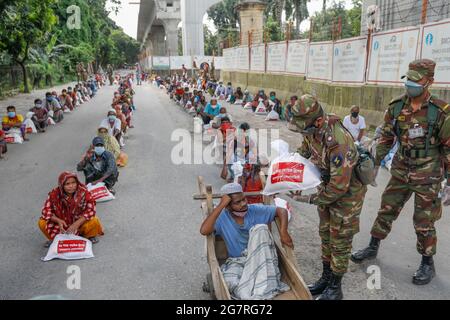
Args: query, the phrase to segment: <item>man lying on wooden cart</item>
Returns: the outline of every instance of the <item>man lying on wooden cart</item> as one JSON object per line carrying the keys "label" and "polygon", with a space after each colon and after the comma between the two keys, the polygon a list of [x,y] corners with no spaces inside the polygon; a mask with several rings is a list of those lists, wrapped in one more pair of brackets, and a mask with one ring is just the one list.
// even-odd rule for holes
{"label": "man lying on wooden cart", "polygon": [[248,205],[241,185],[234,183],[224,185],[221,190],[223,196],[219,204],[205,220],[202,225],[200,231],[202,235],[207,236],[213,233],[223,238],[227,248],[229,256],[228,260],[221,266],[225,281],[229,289],[231,295],[234,299],[257,300],[271,299],[281,293],[289,290],[288,286],[282,282],[274,240],[268,226],[279,216],[281,223],[280,237],[283,244],[292,248],[293,243],[288,231],[288,214],[285,209],[257,204],[253,205]]}

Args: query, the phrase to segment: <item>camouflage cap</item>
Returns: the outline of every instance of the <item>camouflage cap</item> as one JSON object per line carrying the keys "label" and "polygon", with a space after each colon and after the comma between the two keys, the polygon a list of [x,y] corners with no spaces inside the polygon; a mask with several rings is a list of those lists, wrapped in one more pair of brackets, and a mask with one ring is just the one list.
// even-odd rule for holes
{"label": "camouflage cap", "polygon": [[419,81],[424,77],[434,77],[435,70],[436,64],[433,60],[427,59],[418,59],[420,60],[415,60],[410,63],[408,72],[403,76],[402,75],[402,79],[406,77],[410,80],[415,81]]}
{"label": "camouflage cap", "polygon": [[293,117],[292,123],[294,124],[301,130],[305,128],[307,124],[309,124],[324,114],[324,110],[316,98],[309,94],[301,96],[292,109]]}

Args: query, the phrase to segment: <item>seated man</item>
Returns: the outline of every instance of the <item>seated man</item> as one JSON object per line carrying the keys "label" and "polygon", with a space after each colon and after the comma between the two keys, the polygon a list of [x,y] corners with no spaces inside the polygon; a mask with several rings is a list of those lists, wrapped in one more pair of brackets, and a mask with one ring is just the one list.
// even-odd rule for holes
{"label": "seated man", "polygon": [[199,112],[202,117],[205,125],[210,123],[220,112],[221,106],[222,105],[218,104],[217,99],[216,97],[212,97],[210,103],[207,104],[204,110],[204,111]]}
{"label": "seated man", "polygon": [[291,121],[293,116],[292,109],[295,106],[296,102],[297,104],[298,96],[292,96],[287,104],[285,105],[284,110],[283,117],[284,115],[284,120],[288,121],[289,122]]}
{"label": "seated man", "polygon": [[93,152],[91,147],[82,160],[77,166],[77,171],[83,171],[87,184],[91,183],[93,185],[103,182],[110,191],[111,193],[115,194],[113,187],[117,181],[119,174],[115,159],[112,153],[105,150],[105,141],[100,137],[95,137],[92,144]]}
{"label": "seated man", "polygon": [[52,93],[48,92],[46,94],[46,99],[45,103],[44,108],[46,108],[50,115],[56,123],[58,123],[62,121],[64,117],[62,108],[57,98],[52,95]]}
{"label": "seated man", "polygon": [[219,129],[221,126],[221,120],[224,118],[226,118],[230,121],[228,122],[232,122],[232,118],[230,114],[228,112],[227,114],[227,109],[224,107],[222,107],[221,106],[219,115],[217,115],[211,123],[212,128],[217,129]]}
{"label": "seated man", "polygon": [[97,236],[103,235],[103,229],[100,221],[96,215],[96,203],[87,189],[85,185],[81,184],[76,174],[68,172],[63,172],[59,177],[58,182],[58,186],[50,192],[42,210],[42,214],[38,224],[39,228],[49,241],[45,244],[48,248],[56,235],[63,233],[68,233],[82,236],[89,239],[94,243],[98,242]]}
{"label": "seated man", "polygon": [[108,128],[109,134],[117,139],[117,140],[119,144],[121,143],[122,129],[122,125],[121,121],[117,117],[116,111],[114,109],[110,109],[112,110],[108,111],[107,118],[102,121],[100,125],[100,127],[104,127]]}
{"label": "seated man", "polygon": [[248,103],[252,103],[253,101],[253,97],[251,93],[250,94],[249,90],[245,90],[244,94],[243,99],[242,105],[244,106]]}
{"label": "seated man", "polygon": [[70,109],[68,110],[73,111],[74,107],[72,97],[68,94],[66,89],[64,89],[63,88],[62,93],[59,97],[60,105],[62,106],[63,110]]}
{"label": "seated man", "polygon": [[255,112],[260,102],[261,99],[263,103],[267,110],[268,104],[268,100],[267,95],[266,95],[264,90],[262,88],[254,97],[252,104],[252,108],[253,112]]}
{"label": "seated man", "polygon": [[267,111],[271,111],[273,110],[279,114],[281,118],[282,112],[281,102],[276,96],[276,92],[272,91],[269,96],[269,109],[271,109]]}
{"label": "seated man", "polygon": [[204,221],[199,232],[205,236],[213,234],[220,236],[224,239],[227,249],[229,258],[221,267],[223,274],[231,295],[234,299],[259,300],[271,299],[277,295],[288,290],[288,286],[281,281],[281,276],[278,264],[278,260],[273,238],[268,226],[274,221],[275,217],[279,217],[281,221],[281,228],[280,235],[281,241],[285,246],[293,247],[293,243],[288,231],[288,214],[285,209],[261,205],[248,205],[241,185],[233,183],[224,186],[221,190],[223,196],[220,203]]}
{"label": "seated man", "polygon": [[243,99],[244,95],[244,93],[242,91],[241,87],[238,87],[234,93],[232,99],[230,99],[230,103],[233,104],[237,103],[241,103]]}
{"label": "seated man", "polygon": [[16,113],[16,108],[13,106],[8,106],[7,109],[7,114],[2,120],[2,129],[7,133],[12,130],[17,129],[15,130],[20,130],[20,132],[24,141],[28,141],[29,140],[26,136],[26,126],[24,123],[24,117],[21,115]]}
{"label": "seated man", "polygon": [[2,130],[0,130],[0,159],[4,159],[4,155],[7,151],[7,145],[5,141],[4,142],[5,136],[5,132]]}
{"label": "seated man", "polygon": [[223,82],[219,82],[219,84],[216,88],[214,95],[221,99],[225,99],[226,92],[226,88],[223,86]]}
{"label": "seated man", "polygon": [[45,132],[48,124],[48,110],[43,107],[43,103],[41,99],[36,99],[34,102],[34,107],[30,109],[30,112],[33,112],[34,114],[31,119],[33,122],[38,132],[41,133]]}
{"label": "seated man", "polygon": [[225,97],[230,103],[232,98],[233,100],[234,98],[234,91],[232,85],[232,83],[230,82],[228,82],[226,90]]}

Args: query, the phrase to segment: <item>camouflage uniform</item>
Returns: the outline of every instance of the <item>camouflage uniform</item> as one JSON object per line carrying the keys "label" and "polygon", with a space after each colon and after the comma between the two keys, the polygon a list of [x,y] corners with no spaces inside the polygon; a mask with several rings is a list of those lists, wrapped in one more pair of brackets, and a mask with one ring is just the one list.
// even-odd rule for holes
{"label": "camouflage uniform", "polygon": [[[333,115],[324,114],[325,123],[314,136],[305,136],[299,152],[302,156],[309,159],[321,170],[323,182],[313,203],[317,205],[320,219],[319,233],[322,241],[322,261],[330,262],[333,273],[340,275],[346,273],[352,246],[352,240],[354,235],[359,232],[359,219],[367,187],[363,185],[353,173],[353,169],[358,160],[358,152],[351,135],[343,126],[339,118]],[[293,122],[300,130],[304,129],[308,121],[315,119],[322,114],[323,110],[319,103],[310,94],[300,98],[293,108]]]}
{"label": "camouflage uniform", "polygon": [[[437,237],[434,223],[440,219],[442,214],[442,200],[438,197],[446,169],[448,176],[450,156],[450,108],[447,103],[431,96],[426,100],[418,111],[414,112],[411,106],[411,101],[406,94],[393,100],[386,111],[380,140],[376,150],[376,166],[380,164],[393,146],[395,141],[399,142],[400,146],[393,160],[391,172],[392,176],[382,198],[381,206],[371,232],[372,236],[378,239],[385,239],[391,230],[392,224],[398,217],[405,203],[410,199],[411,195],[415,192],[415,206],[413,220],[417,238],[417,250],[423,256],[432,256],[436,254]],[[423,59],[414,61],[410,65],[410,69],[406,76],[411,80],[416,81],[421,80],[424,76],[433,77],[435,64],[432,60]],[[427,152],[427,134],[430,127],[428,113],[430,108],[435,108],[437,113]],[[411,136],[409,129],[420,129],[419,135],[411,130]],[[395,112],[396,108],[402,112]]]}

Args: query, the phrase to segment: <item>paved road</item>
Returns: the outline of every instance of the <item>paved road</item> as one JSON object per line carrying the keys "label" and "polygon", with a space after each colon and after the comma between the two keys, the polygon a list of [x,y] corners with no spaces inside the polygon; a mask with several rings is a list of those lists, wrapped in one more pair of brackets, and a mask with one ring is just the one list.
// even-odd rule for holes
{"label": "paved road", "polygon": [[[168,100],[164,93],[148,85],[136,88],[136,102],[138,109],[135,120],[135,127],[126,143],[125,151],[130,155],[130,165],[121,171],[120,181],[117,187],[118,199],[114,202],[98,205],[98,214],[106,228],[106,234],[94,248],[95,259],[74,262],[58,261],[44,263],[39,260],[47,252],[43,247],[44,239],[36,225],[42,204],[49,190],[55,186],[58,174],[64,170],[74,170],[76,164],[95,133],[95,129],[107,112],[113,92],[113,87],[104,87],[95,99],[67,118],[62,125],[51,128],[45,135],[32,136],[32,141],[22,146],[12,146],[8,162],[0,162],[0,197],[2,220],[0,227],[0,299],[27,299],[38,295],[59,294],[71,299],[209,299],[201,289],[207,269],[203,238],[197,233],[202,219],[198,203],[193,202],[191,197],[197,188],[195,176],[201,175],[217,189],[220,185],[218,166],[192,165],[173,166],[170,155],[175,142],[169,140],[174,129],[192,127],[191,118]],[[438,223],[439,246],[435,264],[439,275],[429,286],[417,287],[411,284],[410,277],[417,267],[420,258],[415,250],[415,236],[412,224],[412,203],[410,202],[395,225],[392,235],[384,242],[378,259],[362,266],[351,264],[349,273],[344,280],[344,293],[347,299],[450,299],[450,236],[447,231],[450,227],[449,208],[444,209],[443,219]],[[318,217],[314,207],[294,203],[296,213],[290,227],[296,247],[296,253],[303,276],[307,282],[315,280],[320,271],[320,242],[317,231]],[[369,190],[361,220],[361,233],[355,237],[354,245],[359,248],[367,243],[369,231],[379,205],[382,191],[389,177],[388,172],[381,172],[378,188]],[[67,290],[67,268],[70,264],[80,266],[82,274],[81,290]],[[366,269],[371,263],[381,267],[381,290],[368,290]],[[241,110],[230,108],[235,120],[243,120]]]}
{"label": "paved road", "polygon": [[[104,225],[106,234],[94,248],[95,259],[73,262],[59,261],[41,262],[40,258],[45,255],[44,238],[36,226],[41,208],[48,192],[55,187],[59,173],[65,170],[73,171],[83,152],[92,139],[101,120],[105,117],[115,88],[109,86],[100,90],[97,97],[66,118],[61,126],[50,128],[45,135],[33,136],[31,141],[24,145],[11,147],[8,162],[0,162],[0,186],[2,222],[0,226],[0,299],[28,299],[37,295],[57,294],[76,299],[204,299],[209,297],[201,290],[207,269],[204,251],[204,241],[198,230],[202,219],[199,204],[192,201],[192,196],[197,187],[195,176],[201,174],[211,181],[218,171],[214,167],[198,166],[173,166],[170,157],[172,146],[170,139],[173,130],[181,127],[188,128],[191,122],[185,113],[170,105],[147,87],[136,87],[136,104],[139,108],[135,118],[135,126],[126,142],[125,150],[130,156],[130,165],[121,171],[120,180],[117,186],[118,198],[115,202],[98,205],[98,214]],[[68,290],[66,286],[67,276],[66,272],[69,265],[78,265],[81,269],[81,290]]]}

